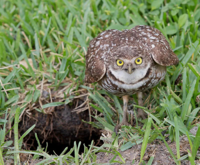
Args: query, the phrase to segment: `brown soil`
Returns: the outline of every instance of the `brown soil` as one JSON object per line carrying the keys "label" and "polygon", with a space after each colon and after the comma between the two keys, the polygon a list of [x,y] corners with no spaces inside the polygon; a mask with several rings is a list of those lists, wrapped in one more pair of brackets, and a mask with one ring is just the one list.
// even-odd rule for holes
{"label": "brown soil", "polygon": [[98,144],[101,133],[98,129],[94,128],[89,124],[82,121],[90,121],[88,110],[84,111],[80,113],[72,112],[75,109],[76,101],[79,101],[78,105],[83,102],[79,100],[75,100],[71,105],[64,105],[55,107],[51,114],[46,114],[35,111],[37,110],[32,111],[31,115],[24,115],[22,121],[19,125],[19,131],[21,135],[33,125],[36,124],[35,128],[27,136],[24,140],[25,149],[37,150],[37,144],[35,134],[36,133],[43,147],[46,147],[46,142],[48,142],[48,152],[52,155],[54,150],[58,155],[67,147],[71,148],[74,144],[74,141],[78,142],[80,141],[85,144],[91,144],[91,141],[94,140],[97,146]]}
{"label": "brown soil", "polygon": [[[176,164],[170,154],[164,143],[163,143],[159,142],[161,143],[148,144],[143,160],[147,163],[152,155],[154,158],[153,163],[151,164],[156,165],[176,165]],[[122,156],[125,160],[125,164],[128,165],[138,165],[140,160],[141,144],[139,145],[133,146],[132,148],[125,151],[124,152],[120,151],[119,151]],[[99,153],[97,155],[97,163],[109,163],[110,161],[114,156],[113,154]],[[180,152],[181,156],[187,155],[187,149],[191,149],[190,148],[188,141],[183,139],[180,143]],[[176,155],[176,145],[173,141],[173,143],[170,143],[169,145],[175,155]],[[181,165],[190,165],[189,160],[183,160],[185,161],[181,161]],[[120,158],[118,156],[114,159],[121,162],[122,162]],[[112,165],[120,165],[120,163],[112,163]],[[200,160],[196,161],[196,164],[200,164]]]}
{"label": "brown soil", "polygon": [[[164,143],[158,140],[155,140],[152,144],[148,144],[146,150],[145,154],[143,158],[144,162],[146,163],[149,161],[150,157],[154,157],[153,163],[151,164],[156,165],[176,165],[176,164],[173,159],[169,152]],[[141,144],[138,145],[136,145],[129,149],[125,151],[119,151],[122,156],[125,159],[125,163],[121,164],[129,165],[139,165],[140,159],[141,148]],[[110,163],[111,160],[116,155],[109,153],[111,154],[101,152],[97,154],[97,159],[96,163],[104,164],[106,163]],[[190,150],[190,146],[187,137],[183,136],[180,139],[180,156],[188,155],[187,149],[188,150]],[[177,156],[176,149],[176,144],[177,143],[168,141],[169,142],[167,142],[171,149],[175,156],[176,154]],[[182,162],[181,160],[181,165],[190,165],[190,164],[189,160],[183,160]],[[194,127],[194,128],[191,133],[196,134],[197,127]],[[195,160],[195,165],[200,165],[200,160]],[[118,155],[115,159],[117,161],[123,162],[122,161]],[[197,155],[197,157],[200,157],[200,150],[198,150]],[[113,165],[120,165],[121,163],[111,163]]]}

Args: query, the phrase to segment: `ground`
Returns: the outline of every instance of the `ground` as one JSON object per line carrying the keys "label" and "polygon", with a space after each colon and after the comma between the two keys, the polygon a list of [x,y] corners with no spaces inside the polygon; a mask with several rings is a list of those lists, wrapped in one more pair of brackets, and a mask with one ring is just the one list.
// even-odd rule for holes
{"label": "ground", "polygon": [[[163,142],[156,140],[154,143],[150,144],[147,145],[146,153],[145,154],[143,160],[147,163],[151,157],[154,157],[152,165],[176,165],[168,150]],[[134,165],[138,165],[140,161],[141,144],[131,147],[133,148],[123,151],[125,152],[119,151],[124,159],[125,159],[125,163],[123,164],[129,165],[133,164]],[[114,156],[113,154],[103,153],[104,152],[97,154],[97,163],[109,163],[110,161]],[[187,155],[188,154],[187,150],[190,149],[190,146],[186,137],[182,137],[180,141],[180,146],[181,150],[180,151],[181,156]],[[174,154],[176,154],[176,146],[175,142],[172,142],[172,143],[168,141],[168,143]],[[185,161],[181,161],[181,165],[190,165],[189,160],[183,160]],[[119,159],[121,158],[117,156],[115,159],[115,160],[123,162]],[[112,165],[119,165],[122,163],[112,163]],[[200,160],[196,161],[196,164],[200,164]]]}

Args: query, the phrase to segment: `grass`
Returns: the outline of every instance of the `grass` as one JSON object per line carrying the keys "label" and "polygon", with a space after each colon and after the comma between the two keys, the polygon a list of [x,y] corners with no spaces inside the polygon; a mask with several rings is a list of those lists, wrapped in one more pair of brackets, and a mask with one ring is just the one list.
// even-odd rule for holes
{"label": "grass", "polygon": [[[89,0],[85,1],[75,0],[72,1],[68,0],[57,1],[51,0],[41,1],[37,0],[33,1],[27,0],[0,0],[0,7],[0,113],[1,117],[0,122],[1,127],[0,132],[0,164],[3,164],[4,158],[14,159],[15,164],[20,161],[19,153],[31,154],[36,155],[33,157],[44,156],[44,161],[38,164],[47,163],[49,160],[53,164],[62,164],[63,162],[81,164],[95,162],[95,153],[101,150],[92,146],[88,149],[86,146],[83,155],[78,155],[79,145],[75,144],[71,150],[60,155],[49,155],[40,146],[37,151],[26,151],[21,148],[22,139],[18,139],[18,123],[22,115],[28,113],[29,107],[42,113],[48,113],[47,108],[70,103],[77,95],[79,90],[83,88],[89,90],[90,106],[104,115],[104,117],[94,116],[100,126],[111,133],[112,137],[109,144],[105,142],[101,149],[105,152],[109,152],[105,148],[109,147],[110,151],[125,150],[138,143],[142,143],[141,158],[141,162],[148,142],[157,139],[161,139],[167,144],[161,133],[165,127],[171,141],[176,141],[177,148],[177,152],[174,156],[168,145],[167,147],[176,163],[180,165],[179,138],[183,134],[187,135],[190,142],[191,150],[188,150],[188,156],[191,164],[195,164],[195,160],[199,143],[198,137],[200,133],[199,128],[195,138],[188,132],[199,121],[199,103],[198,98],[200,94],[199,82],[200,78],[200,24],[200,6],[197,0],[140,0],[136,1],[106,0]],[[142,129],[137,123],[135,128],[129,127],[125,127],[118,137],[114,136],[113,129],[116,123],[115,115],[122,119],[121,101],[119,98],[99,89],[96,84],[92,84],[92,89],[85,86],[84,82],[85,54],[90,40],[95,37],[101,32],[108,29],[119,29],[117,30],[129,29],[137,25],[150,25],[160,30],[169,42],[171,47],[177,55],[180,61],[178,66],[167,67],[167,74],[165,80],[155,88],[151,92],[147,97],[145,107],[141,107],[149,113],[149,118],[145,120]],[[35,106],[35,103],[41,100],[42,89],[47,88],[64,94],[57,98],[58,102],[44,102],[39,106]],[[14,129],[14,142],[6,138]],[[121,159],[121,164],[125,161],[118,151],[116,153]],[[137,98],[133,96],[132,103],[137,102]],[[76,153],[74,157],[70,156],[73,151]],[[63,93],[59,87],[65,87]],[[149,127],[149,123],[153,124],[154,128]],[[32,127],[24,136],[28,134],[33,128]],[[51,85],[45,86],[46,81]],[[152,157],[148,163],[151,165]],[[134,110],[138,107],[134,105]],[[115,158],[110,161],[114,162]]]}

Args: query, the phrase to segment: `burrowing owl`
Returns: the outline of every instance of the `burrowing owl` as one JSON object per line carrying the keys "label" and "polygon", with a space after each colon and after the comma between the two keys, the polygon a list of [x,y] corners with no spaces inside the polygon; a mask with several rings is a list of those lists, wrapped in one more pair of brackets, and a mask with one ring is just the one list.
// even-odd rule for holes
{"label": "burrowing owl", "polygon": [[[119,96],[122,96],[123,100],[123,119],[120,125],[127,123],[127,112],[128,96],[138,92],[138,104],[142,106],[142,92],[157,85],[160,81],[164,79],[166,72],[166,66],[178,64],[179,61],[177,57],[170,48],[169,44],[165,38],[160,31],[154,28],[147,26],[137,26],[129,30],[120,31],[116,30],[107,30],[101,33],[95,38],[90,42],[86,57],[86,64],[85,81],[89,83],[98,82],[102,88],[109,92]],[[139,117],[143,117],[145,113],[141,109],[138,113]]]}

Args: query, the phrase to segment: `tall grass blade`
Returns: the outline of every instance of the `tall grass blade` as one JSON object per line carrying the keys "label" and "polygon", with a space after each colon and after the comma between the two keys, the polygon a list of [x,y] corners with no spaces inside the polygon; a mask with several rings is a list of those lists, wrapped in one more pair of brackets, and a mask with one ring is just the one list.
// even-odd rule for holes
{"label": "tall grass blade", "polygon": [[199,43],[198,39],[196,42],[191,45],[191,48],[190,48],[185,56],[182,61],[183,65],[186,65],[187,61],[188,62],[192,55],[195,51]]}
{"label": "tall grass blade", "polygon": [[200,126],[199,126],[195,137],[192,149],[192,155],[193,159],[195,159],[197,152],[198,149],[200,145]]}
{"label": "tall grass blade", "polygon": [[36,125],[35,123],[33,126],[32,126],[24,133],[23,134],[20,138],[18,142],[19,143],[19,147],[21,150],[22,143],[25,136],[26,136],[33,130]]}
{"label": "tall grass blade", "polygon": [[2,151],[3,151],[1,147],[0,148],[0,164],[3,165],[4,165],[4,163]]}
{"label": "tall grass blade", "polygon": [[191,165],[196,165],[194,160],[195,160],[192,155],[189,149],[187,150],[188,152],[188,154],[190,162]]}
{"label": "tall grass blade", "polygon": [[[180,145],[179,132],[179,128],[177,127],[179,127],[177,119],[177,118],[176,114],[174,117],[175,129],[175,139],[176,145],[177,159],[180,159]],[[180,165],[181,163],[179,160],[178,163]]]}
{"label": "tall grass blade", "polygon": [[196,82],[196,80],[194,80],[189,91],[184,104],[183,105],[182,112],[181,113],[181,117],[183,121],[188,117],[186,115],[190,114],[190,112],[188,112],[190,103],[193,95]]}
{"label": "tall grass blade", "polygon": [[14,154],[14,164],[17,165],[21,162],[20,161],[19,153],[17,153],[19,151],[19,147],[18,134],[18,127],[19,119],[20,109],[19,106],[16,110],[15,116],[14,129],[14,144],[16,153]]}
{"label": "tall grass blade", "polygon": [[84,165],[84,164],[90,153],[93,146],[93,140],[90,145],[90,147],[88,151],[87,152],[87,153],[83,159],[80,165]]}
{"label": "tall grass blade", "polygon": [[142,146],[141,148],[140,161],[141,164],[143,157],[145,153],[146,148],[148,143],[149,136],[151,131],[152,118],[150,117],[149,116],[147,123],[145,134],[144,136]]}

